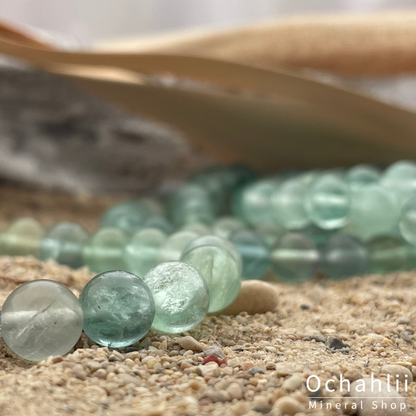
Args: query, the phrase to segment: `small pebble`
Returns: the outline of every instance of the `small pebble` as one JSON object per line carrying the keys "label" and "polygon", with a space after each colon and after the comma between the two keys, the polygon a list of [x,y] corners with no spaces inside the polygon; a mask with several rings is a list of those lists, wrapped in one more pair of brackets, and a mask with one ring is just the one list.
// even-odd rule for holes
{"label": "small pebble", "polygon": [[402,383],[403,383],[407,380],[408,384],[413,381],[413,377],[412,373],[409,369],[404,367],[400,365],[384,365],[381,369],[381,373],[384,374],[390,374],[391,378],[391,380],[396,380],[396,378]]}
{"label": "small pebble", "polygon": [[291,392],[296,390],[300,388],[303,384],[305,380],[304,378],[298,375],[294,375],[292,376],[283,382],[282,388],[286,389],[286,390]]}
{"label": "small pebble", "polygon": [[246,372],[251,375],[260,374],[265,374],[266,372],[263,368],[256,366],[255,366],[251,368]]}
{"label": "small pebble", "polygon": [[278,399],[275,403],[272,409],[276,409],[280,410],[281,414],[284,415],[294,416],[298,413],[303,412],[305,409],[303,405],[296,400],[290,397],[285,396],[287,397],[282,397]]}
{"label": "small pebble", "polygon": [[196,352],[202,352],[203,350],[203,346],[191,336],[187,336],[182,338],[181,338],[177,341],[181,348],[188,350],[190,350]]}
{"label": "small pebble", "polygon": [[208,356],[213,355],[221,359],[225,358],[225,355],[220,347],[216,346],[211,346],[203,350],[205,357],[210,357]]}

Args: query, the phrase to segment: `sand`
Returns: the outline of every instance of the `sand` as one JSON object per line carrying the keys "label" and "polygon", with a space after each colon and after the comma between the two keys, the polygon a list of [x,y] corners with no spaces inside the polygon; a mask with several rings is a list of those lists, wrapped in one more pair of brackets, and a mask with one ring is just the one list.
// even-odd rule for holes
{"label": "sand", "polygon": [[[414,350],[416,322],[416,274],[410,271],[383,276],[363,276],[337,282],[318,280],[296,285],[274,284],[279,293],[279,304],[275,311],[252,315],[208,317],[194,330],[175,336],[152,332],[136,345],[122,350],[111,350],[93,345],[83,336],[74,350],[64,357],[56,357],[37,364],[25,362],[17,357],[0,341],[0,415],[103,415],[120,416],[195,415],[264,415],[278,416],[284,414],[353,414],[351,398],[330,399],[346,395],[346,391],[340,392],[339,380],[340,374],[352,381],[371,374],[380,379],[386,379],[384,365],[394,364],[416,376],[416,354]],[[47,226],[61,219],[76,219],[92,230],[99,213],[113,201],[105,198],[77,197],[6,189],[1,191],[5,202],[0,208],[0,223],[4,224],[16,214],[33,216]],[[43,263],[31,258],[0,257],[0,303],[17,285],[30,280],[44,278],[54,279],[68,286],[78,295],[85,284],[92,276],[86,269],[74,270],[49,262]],[[310,375],[316,375],[323,381],[333,378],[334,393],[322,389],[314,395],[324,396],[324,409],[310,409],[309,398],[312,394],[304,384]],[[409,413],[413,415],[416,404],[416,383],[410,382],[407,393],[403,391],[404,385],[400,385]],[[334,410],[337,402],[342,403],[344,410]],[[324,410],[327,403],[334,404],[333,410]],[[214,362],[203,364],[209,354]]]}

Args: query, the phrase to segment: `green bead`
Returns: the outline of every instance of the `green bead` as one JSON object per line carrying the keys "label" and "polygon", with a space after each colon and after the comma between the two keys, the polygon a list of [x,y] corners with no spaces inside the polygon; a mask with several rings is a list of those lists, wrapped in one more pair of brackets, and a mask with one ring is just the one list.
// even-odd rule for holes
{"label": "green bead", "polygon": [[0,240],[0,252],[2,255],[19,256],[28,256],[30,255],[36,258],[39,258],[40,252],[40,244],[45,232],[44,228],[35,219],[29,218],[20,218],[11,223],[1,235]]}
{"label": "green bead", "polygon": [[378,235],[391,234],[392,230],[396,227],[399,221],[400,211],[397,200],[392,192],[376,184],[363,186],[352,194],[351,212],[350,214],[352,222],[356,225],[357,231],[364,241]]}
{"label": "green bead", "polygon": [[124,260],[126,269],[131,272],[140,277],[143,277],[147,272],[158,264],[159,260],[161,246],[166,242],[167,238],[166,234],[157,229],[148,228],[146,229],[142,229],[136,232],[126,246],[124,253]]}
{"label": "green bead", "polygon": [[323,229],[335,229],[340,228],[348,222],[350,207],[350,192],[347,184],[341,175],[328,173],[319,176],[311,185],[305,199],[305,204],[309,217],[314,224]]}
{"label": "green bead", "polygon": [[143,197],[133,201],[143,206],[147,211],[149,215],[163,217],[165,216],[165,209],[162,203],[157,198],[149,197]]}
{"label": "green bead", "polygon": [[400,232],[404,239],[412,245],[416,246],[416,198],[413,198],[407,201],[401,211],[399,223]]}
{"label": "green bead", "polygon": [[271,195],[279,188],[279,181],[276,179],[265,179],[263,180],[257,181],[252,184],[247,185],[244,189],[241,198],[241,202],[242,206],[241,210],[244,220],[249,224],[254,226],[255,224],[266,223],[272,221],[274,216],[271,204]]}
{"label": "green bead", "polygon": [[236,218],[229,216],[225,217],[222,217],[216,220],[212,227],[212,231],[214,235],[222,238],[227,239],[232,232],[243,229],[245,228],[244,224]]}
{"label": "green bead", "polygon": [[201,223],[209,225],[213,222],[215,217],[214,212],[214,206],[207,191],[201,186],[193,184],[189,184],[182,187],[175,195],[170,205],[170,213],[172,221],[177,227],[181,227],[186,224],[197,223]]}
{"label": "green bead", "polygon": [[168,333],[180,333],[194,328],[204,317],[208,310],[210,300],[208,287],[204,278],[192,267],[185,263],[179,262],[169,262],[158,265],[147,273],[144,279],[152,292],[154,298],[156,311],[153,326],[156,330],[162,331]]}
{"label": "green bead", "polygon": [[339,279],[346,277],[360,275],[366,272],[368,268],[368,251],[362,242],[355,238],[347,235],[334,235],[329,240],[322,254],[322,267],[326,275],[333,279]]}
{"label": "green bead", "polygon": [[320,228],[315,225],[312,225],[305,229],[303,233],[304,234],[313,240],[313,241],[318,248],[318,249],[322,249],[328,242],[330,238],[334,235],[335,232],[338,232],[338,230],[329,230]]}
{"label": "green bead", "polygon": [[100,345],[112,348],[119,348],[131,345],[141,339],[147,333],[151,326],[155,315],[155,305],[152,294],[149,288],[139,277],[124,271],[108,271],[94,277],[84,288],[80,296],[80,301],[84,316],[84,331],[89,338]]}
{"label": "green bead", "polygon": [[271,203],[274,214],[275,220],[285,228],[290,230],[305,229],[311,222],[305,209],[304,200],[308,188],[301,180],[291,179],[284,182],[271,196]]}
{"label": "green bead", "polygon": [[159,257],[159,263],[174,261],[178,261],[181,257],[183,251],[186,246],[192,241],[199,237],[198,234],[192,231],[180,231],[169,236],[168,238],[160,248]]}
{"label": "green bead", "polygon": [[199,236],[210,235],[211,231],[209,227],[204,224],[200,223],[190,223],[192,224],[187,224],[183,226],[180,230],[181,231],[190,231],[195,233]]}
{"label": "green bead", "polygon": [[236,251],[227,240],[213,236],[199,237],[186,247],[180,261],[187,263],[199,272],[205,279],[208,285],[210,296],[210,303],[208,312],[216,312],[228,307],[237,296],[239,292],[241,284],[241,265]]}
{"label": "green bead", "polygon": [[46,234],[41,243],[40,250],[40,258],[44,261],[50,259],[54,259],[57,263],[69,266],[74,269],[78,268],[84,265],[83,254],[84,245],[88,239],[88,234],[83,227],[78,224],[69,222],[60,222],[51,228]]}
{"label": "green bead", "polygon": [[125,266],[123,258],[124,250],[128,240],[126,236],[121,229],[112,227],[106,227],[98,230],[88,241],[84,248],[83,255],[86,266],[92,271],[96,273],[100,273],[111,270],[123,270]]}
{"label": "green bead", "polygon": [[372,273],[377,273],[382,274],[400,270],[410,270],[416,266],[415,258],[416,258],[415,248],[409,245],[399,237],[389,236],[378,236],[368,242],[367,247],[368,247],[370,263],[369,270]]}
{"label": "green bead", "polygon": [[383,174],[380,181],[381,186],[391,191],[396,197],[400,205],[402,205],[409,199],[413,197],[416,189],[416,163],[409,161],[398,161],[387,168]]}
{"label": "green bead", "polygon": [[160,230],[166,234],[169,235],[173,233],[174,231],[172,224],[164,217],[159,215],[152,215],[147,218],[144,222],[142,226],[142,228],[155,228]]}
{"label": "green bead", "polygon": [[276,222],[266,223],[259,224],[255,227],[255,231],[263,240],[269,247],[273,247],[286,233],[286,231],[284,227]]}
{"label": "green bead", "polygon": [[351,190],[356,190],[366,185],[373,184],[377,183],[380,179],[381,175],[380,171],[376,167],[369,165],[362,164],[355,166],[348,170],[346,177],[346,179]]}
{"label": "green bead", "polygon": [[125,234],[130,235],[134,233],[137,229],[141,228],[144,222],[150,214],[147,207],[139,201],[128,201],[113,206],[107,211],[106,211],[101,220],[101,227],[115,227],[121,229]]}
{"label": "green bead", "polygon": [[239,230],[234,232],[230,235],[229,239],[234,245],[237,250],[240,254],[242,261],[242,275],[243,279],[261,279],[268,269],[270,264],[270,249],[258,234],[250,230]]}
{"label": "green bead", "polygon": [[272,268],[278,277],[284,281],[293,282],[302,282],[307,280],[314,276],[319,266],[320,257],[318,249],[312,240],[304,234],[296,233],[288,233],[281,239],[273,249],[271,255],[272,263],[271,261]]}
{"label": "green bead", "polygon": [[49,356],[62,356],[69,352],[74,346],[81,336],[83,324],[83,313],[77,297],[67,288],[61,284],[50,280],[34,280],[20,286],[9,295],[3,305],[1,313],[1,334],[4,341],[11,350],[24,359],[37,362],[44,360]]}

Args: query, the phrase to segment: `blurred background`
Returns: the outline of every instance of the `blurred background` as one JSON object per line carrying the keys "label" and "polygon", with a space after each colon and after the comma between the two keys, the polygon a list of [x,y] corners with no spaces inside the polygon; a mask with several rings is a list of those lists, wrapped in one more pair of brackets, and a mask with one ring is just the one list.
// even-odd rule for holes
{"label": "blurred background", "polygon": [[192,28],[227,28],[269,19],[283,18],[293,15],[332,13],[367,13],[378,11],[416,9],[415,0],[245,0],[173,0],[24,0],[0,0],[1,17],[56,33],[85,46],[98,42],[140,35],[152,35]]}

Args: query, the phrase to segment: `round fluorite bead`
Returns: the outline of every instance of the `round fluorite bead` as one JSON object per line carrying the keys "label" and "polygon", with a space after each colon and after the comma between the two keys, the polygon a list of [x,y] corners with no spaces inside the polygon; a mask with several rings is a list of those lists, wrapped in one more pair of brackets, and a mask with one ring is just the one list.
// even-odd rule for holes
{"label": "round fluorite bead", "polygon": [[113,348],[126,347],[138,341],[147,333],[151,326],[155,315],[155,306],[152,294],[148,286],[138,277],[133,274],[123,271],[108,271],[94,277],[84,288],[80,296],[80,301],[84,315],[84,332],[95,342],[100,345]]}
{"label": "round fluorite bead", "polygon": [[147,272],[158,264],[161,246],[167,241],[167,235],[158,229],[148,228],[146,229],[142,229],[136,232],[128,243],[125,248],[124,255],[125,266],[127,270],[141,277],[143,277]]}
{"label": "round fluorite bead", "polygon": [[321,174],[311,185],[305,200],[305,204],[309,217],[314,224],[323,229],[335,229],[340,228],[348,222],[348,217],[350,209],[350,192],[347,184],[340,174]]}
{"label": "round fluorite bead", "polygon": [[284,227],[276,222],[266,223],[258,224],[255,228],[256,233],[258,234],[269,247],[273,247],[280,239],[287,232]]}
{"label": "round fluorite bead", "polygon": [[366,272],[368,268],[368,251],[364,244],[356,238],[346,235],[334,235],[329,240],[322,254],[322,268],[327,276],[333,279],[339,279],[345,277],[353,276],[362,274]]}
{"label": "round fluorite bead", "polygon": [[184,186],[176,193],[171,202],[170,210],[172,221],[177,227],[181,227],[186,224],[197,223],[202,223],[208,225],[214,221],[215,215],[214,216],[215,209],[207,191],[201,186],[194,184],[189,184]]}
{"label": "round fluorite bead", "polygon": [[0,241],[0,251],[2,255],[19,256],[28,256],[30,255],[39,258],[40,252],[40,244],[45,232],[44,228],[40,224],[39,222],[31,218],[20,218],[11,223],[5,231],[1,234]]}
{"label": "round fluorite bead", "polygon": [[416,255],[415,248],[406,243],[404,240],[399,237],[385,235],[387,236],[379,236],[369,241],[367,245],[369,253],[369,257],[370,261],[369,270],[372,273],[378,273],[382,274],[398,270],[410,270],[416,266]]}
{"label": "round fluorite bead", "polygon": [[381,185],[391,191],[396,197],[400,205],[404,204],[409,199],[413,197],[416,189],[416,163],[409,161],[400,161],[393,164],[386,169],[381,178],[380,183]]}
{"label": "round fluorite bead", "polygon": [[300,282],[305,281],[312,277],[316,272],[319,266],[320,258],[319,252],[316,246],[312,240],[304,234],[296,233],[288,233],[279,241],[272,251],[271,257],[271,261],[272,268],[278,277],[284,281],[293,282]]}
{"label": "round fluorite bead", "polygon": [[195,233],[199,236],[211,235],[211,231],[209,227],[204,224],[200,223],[190,223],[192,224],[187,224],[183,226],[180,230],[181,231],[190,231]]}
{"label": "round fluorite bead", "polygon": [[178,262],[168,262],[158,265],[147,273],[144,279],[152,292],[154,298],[156,311],[153,327],[158,330],[169,333],[180,333],[192,329],[203,319],[209,308],[210,299],[208,286],[204,278],[192,267],[186,263]]}
{"label": "round fluorite bead", "polygon": [[128,241],[127,237],[121,229],[112,227],[106,227],[98,230],[89,240],[85,246],[83,253],[84,261],[88,268],[95,273],[99,273],[111,270],[123,270],[125,265],[123,257],[124,253],[124,249]]}
{"label": "round fluorite bead", "polygon": [[198,271],[208,284],[210,296],[210,301],[209,312],[216,312],[223,309],[232,303],[237,296],[241,285],[241,266],[239,256],[234,247],[227,240],[214,236],[207,236],[196,239],[186,247],[180,260],[190,265]]}
{"label": "round fluorite bead", "polygon": [[276,179],[264,179],[250,184],[245,187],[242,193],[240,203],[242,204],[241,211],[244,220],[249,224],[253,226],[260,223],[266,223],[272,221],[273,217],[274,217],[271,205],[271,195],[275,192],[279,185],[279,181]]}
{"label": "round fluorite bead", "polygon": [[88,234],[83,227],[78,224],[70,222],[60,222],[51,228],[46,234],[41,243],[40,250],[40,256],[41,260],[54,259],[57,263],[69,266],[75,269],[84,265],[83,254],[83,248],[88,238]]}
{"label": "round fluorite bead", "polygon": [[258,234],[250,230],[239,230],[232,233],[229,238],[230,242],[234,244],[235,247],[240,254],[242,261],[242,275],[243,279],[257,279],[262,277],[268,269],[270,264],[270,249]]}
{"label": "round fluorite bead", "polygon": [[67,288],[61,284],[50,280],[34,280],[21,285],[10,294],[4,303],[1,313],[1,334],[8,347],[19,356],[30,361],[41,361],[50,356],[61,356],[69,352],[74,346],[82,333],[83,323],[83,313],[79,302],[75,295]]}
{"label": "round fluorite bead", "polygon": [[172,225],[165,217],[157,215],[152,215],[147,218],[144,222],[142,228],[153,228],[158,229],[165,233],[167,235],[169,235],[173,233],[174,229]]}
{"label": "round fluorite bead", "polygon": [[287,229],[291,230],[302,229],[308,226],[310,222],[308,215],[305,209],[304,201],[307,190],[307,187],[301,180],[291,179],[283,183],[271,196],[271,203],[274,216],[276,221],[281,224]]}
{"label": "round fluorite bead", "polygon": [[179,260],[185,247],[192,241],[199,237],[199,235],[192,231],[180,231],[169,236],[168,238],[160,248],[159,257],[159,261],[160,263]]}
{"label": "round fluorite bead", "polygon": [[378,235],[390,234],[393,229],[397,226],[399,220],[400,212],[399,205],[393,193],[377,184],[363,186],[352,194],[351,213],[351,219],[361,237],[366,240]]}
{"label": "round fluorite bead", "polygon": [[212,231],[214,235],[222,238],[227,239],[232,232],[243,229],[245,228],[244,224],[236,218],[230,216],[226,216],[218,219],[213,223]]}
{"label": "round fluorite bead", "polygon": [[411,244],[416,246],[416,198],[412,198],[404,204],[403,208],[402,208],[399,222],[399,226],[401,234],[405,240]]}
{"label": "round fluorite bead", "polygon": [[141,228],[144,222],[150,214],[147,207],[139,201],[128,201],[113,206],[104,214],[101,220],[101,227],[113,227],[121,229],[125,234],[130,235],[134,233],[137,229]]}
{"label": "round fluorite bead", "polygon": [[360,188],[365,185],[374,184],[378,182],[381,176],[380,170],[375,167],[370,165],[365,165],[363,164],[355,166],[348,170],[346,177],[346,179],[351,190],[356,190]]}
{"label": "round fluorite bead", "polygon": [[312,239],[312,240],[318,248],[318,249],[322,249],[328,243],[329,239],[333,236],[335,232],[338,232],[338,230],[329,230],[320,228],[315,225],[311,225],[302,233],[305,234],[305,235]]}

